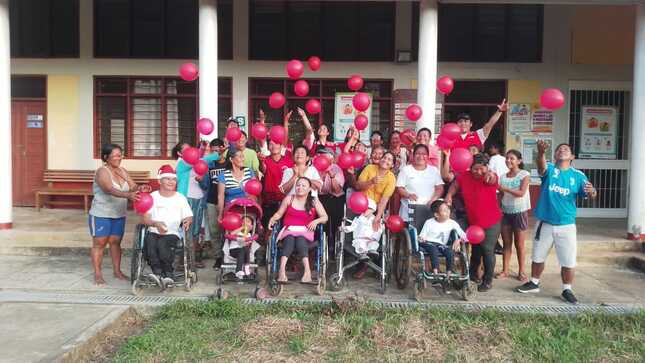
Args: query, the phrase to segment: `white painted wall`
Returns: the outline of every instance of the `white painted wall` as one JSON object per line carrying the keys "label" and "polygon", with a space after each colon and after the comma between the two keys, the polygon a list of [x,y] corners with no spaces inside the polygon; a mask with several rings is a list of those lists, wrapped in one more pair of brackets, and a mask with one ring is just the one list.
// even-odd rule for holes
{"label": "white painted wall", "polygon": [[[67,164],[68,169],[91,169],[98,163],[93,158],[93,75],[175,75],[179,66],[184,60],[93,59],[92,28],[93,10],[91,1],[80,1],[81,53],[80,59],[13,59],[10,67],[13,74],[79,75],[80,79],[79,123],[76,148],[80,157],[56,154],[56,150],[49,150],[50,159],[78,160]],[[561,5],[545,5],[543,64],[502,63],[439,63],[438,74],[448,74],[457,79],[495,79],[540,80],[544,87],[559,87],[567,95],[569,80],[632,81],[632,66],[583,66],[570,64],[570,37],[569,20],[572,15],[573,6]],[[284,77],[284,62],[262,61],[248,61],[248,2],[236,0],[234,4],[234,60],[219,62],[218,68],[220,76],[233,77],[233,112],[237,115],[248,116],[248,77]],[[394,82],[394,88],[410,88],[417,77],[417,63],[399,64],[387,62],[327,62],[323,61],[323,66],[314,76],[322,78],[334,78],[345,77],[353,73],[359,73],[368,78],[391,78]],[[556,143],[566,141],[568,137],[568,111],[566,107],[555,114],[559,121],[554,132]],[[397,4],[396,28],[398,32],[409,32],[412,13],[406,7],[408,3]],[[154,170],[162,162],[129,160],[125,167]],[[396,35],[397,44],[396,49],[410,49],[409,36],[400,33]]]}

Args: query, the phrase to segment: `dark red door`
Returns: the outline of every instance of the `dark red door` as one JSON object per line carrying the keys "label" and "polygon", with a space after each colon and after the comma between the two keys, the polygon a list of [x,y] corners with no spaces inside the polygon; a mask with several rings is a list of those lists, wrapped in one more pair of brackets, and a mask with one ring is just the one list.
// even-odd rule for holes
{"label": "dark red door", "polygon": [[34,191],[43,185],[43,173],[46,167],[47,146],[46,141],[46,101],[12,101],[12,133],[13,191],[13,206],[34,206]]}

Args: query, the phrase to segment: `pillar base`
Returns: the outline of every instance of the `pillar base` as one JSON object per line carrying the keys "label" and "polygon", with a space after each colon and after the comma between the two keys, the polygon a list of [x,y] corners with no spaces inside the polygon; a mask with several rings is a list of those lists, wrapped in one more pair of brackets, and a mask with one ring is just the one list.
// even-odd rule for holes
{"label": "pillar base", "polygon": [[12,223],[0,223],[0,230],[5,230],[12,229]]}
{"label": "pillar base", "polygon": [[627,239],[630,240],[634,241],[639,240],[645,241],[645,234],[642,234],[639,236],[632,233],[628,233],[627,235]]}

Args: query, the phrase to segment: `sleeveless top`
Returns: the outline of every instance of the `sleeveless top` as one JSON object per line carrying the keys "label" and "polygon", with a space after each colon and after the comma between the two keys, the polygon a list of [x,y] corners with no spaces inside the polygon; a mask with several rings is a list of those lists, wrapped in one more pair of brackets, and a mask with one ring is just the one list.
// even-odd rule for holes
{"label": "sleeveless top", "polygon": [[285,227],[294,226],[307,226],[310,222],[314,220],[314,214],[310,211],[300,210],[295,208],[290,204],[287,208],[284,217],[283,222]]}
{"label": "sleeveless top", "polygon": [[[97,181],[97,177],[99,168],[95,175],[92,187],[94,195],[91,208],[89,212],[92,216],[106,218],[121,218],[126,216],[128,199],[116,197],[102,190]],[[106,169],[110,176],[113,188],[122,192],[126,192],[130,191],[128,182],[126,180],[120,185],[114,178],[108,167],[101,167]],[[121,168],[119,169],[125,173],[125,171]]]}

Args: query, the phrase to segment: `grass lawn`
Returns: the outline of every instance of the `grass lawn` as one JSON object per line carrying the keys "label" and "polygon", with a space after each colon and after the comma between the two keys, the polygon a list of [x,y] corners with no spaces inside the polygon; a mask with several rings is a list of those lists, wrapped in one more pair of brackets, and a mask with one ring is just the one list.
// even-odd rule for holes
{"label": "grass lawn", "polygon": [[614,316],[598,314],[584,314],[571,317],[530,314],[512,314],[496,312],[472,313],[442,309],[406,310],[385,309],[358,302],[336,302],[325,306],[247,305],[235,300],[207,302],[181,302],[162,308],[140,335],[129,338],[116,354],[115,362],[226,362],[231,361],[256,363],[269,361],[314,362],[325,361],[336,362],[505,361],[528,362],[645,362],[645,311],[632,315]]}

